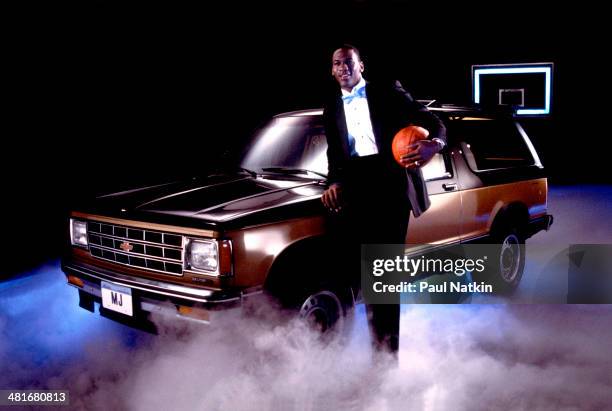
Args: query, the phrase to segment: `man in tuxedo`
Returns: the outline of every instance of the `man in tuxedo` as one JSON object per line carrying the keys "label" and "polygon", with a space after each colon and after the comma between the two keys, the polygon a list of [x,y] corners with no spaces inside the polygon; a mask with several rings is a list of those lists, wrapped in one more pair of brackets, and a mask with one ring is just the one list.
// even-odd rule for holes
{"label": "man in tuxedo", "polygon": [[[362,76],[365,67],[357,48],[350,45],[343,45],[332,54],[332,74],[339,86],[327,97],[324,109],[324,117],[328,146],[329,179],[330,185],[321,198],[323,203],[330,212],[330,230],[344,246],[345,258],[349,261],[350,279],[354,285],[359,284],[360,260],[361,244],[398,244],[403,251],[408,224],[410,209],[416,218],[429,207],[429,198],[420,167],[446,145],[445,128],[441,121],[425,107],[413,99],[397,81],[387,84],[368,83]],[[366,304],[373,343],[376,349],[397,353],[399,345],[399,304]],[[421,126],[429,131],[429,138],[413,145],[410,152],[402,158],[402,167],[394,160],[391,149],[393,137],[401,129],[411,124]]]}

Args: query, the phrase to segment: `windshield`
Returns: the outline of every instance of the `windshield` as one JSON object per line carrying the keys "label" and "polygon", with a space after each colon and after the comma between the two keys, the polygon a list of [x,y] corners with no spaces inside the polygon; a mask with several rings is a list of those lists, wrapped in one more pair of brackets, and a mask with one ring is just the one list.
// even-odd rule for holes
{"label": "windshield", "polygon": [[275,118],[256,134],[251,142],[249,147],[241,162],[241,167],[259,172],[265,169],[296,169],[307,170],[317,173],[326,175],[328,171],[327,156],[326,157],[327,144],[321,116],[311,115],[297,116]]}

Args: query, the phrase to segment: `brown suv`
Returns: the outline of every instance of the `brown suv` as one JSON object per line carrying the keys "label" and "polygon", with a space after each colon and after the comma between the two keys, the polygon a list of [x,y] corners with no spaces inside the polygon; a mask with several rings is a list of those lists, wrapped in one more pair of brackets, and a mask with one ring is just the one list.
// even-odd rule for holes
{"label": "brown suv", "polygon": [[[150,312],[167,313],[206,322],[214,320],[215,311],[238,305],[249,297],[266,292],[299,311],[301,316],[315,320],[325,328],[333,324],[355,301],[356,289],[338,280],[340,267],[334,267],[334,246],[326,238],[326,212],[319,198],[326,187],[327,157],[321,109],[287,113],[276,116],[255,135],[239,167],[234,170],[185,181],[139,188],[98,197],[90,205],[70,212],[70,243],[61,265],[70,285],[78,289],[81,307],[94,311],[94,302],[101,303],[100,312],[120,318],[143,318]],[[444,120],[448,130],[448,146],[423,167],[432,206],[421,217],[411,219],[406,244],[448,245],[488,239],[503,244],[499,257],[499,282],[508,290],[515,288],[521,278],[525,259],[524,240],[553,222],[547,212],[547,183],[538,155],[523,128],[510,117],[486,114],[476,109],[448,106],[431,109]]]}

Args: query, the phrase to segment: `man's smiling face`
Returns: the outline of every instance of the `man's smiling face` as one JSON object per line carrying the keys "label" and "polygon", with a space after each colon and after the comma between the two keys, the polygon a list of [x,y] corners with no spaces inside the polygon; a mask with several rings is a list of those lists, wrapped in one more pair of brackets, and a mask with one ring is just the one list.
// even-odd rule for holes
{"label": "man's smiling face", "polygon": [[332,60],[332,74],[343,90],[350,91],[361,80],[362,76],[361,74],[364,69],[364,65],[359,56],[353,49],[346,49],[340,48],[333,53]]}

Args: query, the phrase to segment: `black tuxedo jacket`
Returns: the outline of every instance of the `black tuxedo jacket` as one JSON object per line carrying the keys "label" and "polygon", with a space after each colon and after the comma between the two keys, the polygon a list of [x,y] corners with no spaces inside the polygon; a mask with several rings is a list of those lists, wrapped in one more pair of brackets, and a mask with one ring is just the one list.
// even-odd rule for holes
{"label": "black tuxedo jacket", "polygon": [[[390,179],[400,181],[397,188],[405,193],[416,218],[429,207],[430,203],[425,183],[420,168],[405,170],[396,163],[393,157],[391,148],[393,138],[399,130],[411,124],[418,125],[429,131],[429,138],[439,138],[446,142],[446,131],[442,122],[424,106],[413,99],[411,95],[405,91],[399,81],[386,84],[366,83],[366,91],[372,126],[379,153],[386,168],[385,173],[389,173]],[[330,94],[324,106],[324,118],[328,147],[328,159],[329,167],[328,178],[331,183],[342,183],[350,181],[349,168],[350,155],[348,143],[348,135],[341,92],[339,88]]]}

